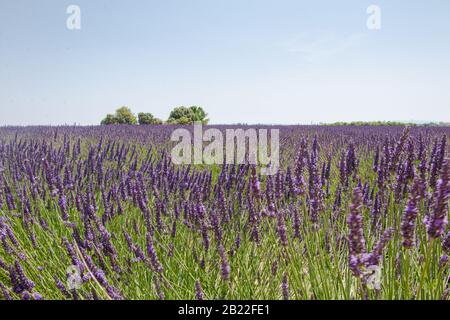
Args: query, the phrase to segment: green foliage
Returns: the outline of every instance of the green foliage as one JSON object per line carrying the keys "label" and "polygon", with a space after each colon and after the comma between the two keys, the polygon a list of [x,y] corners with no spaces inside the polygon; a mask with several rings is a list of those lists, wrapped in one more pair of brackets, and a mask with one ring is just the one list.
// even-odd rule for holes
{"label": "green foliage", "polygon": [[134,115],[128,107],[124,106],[116,110],[115,117],[116,117],[119,124],[136,124],[137,122],[135,115]]}
{"label": "green foliage", "polygon": [[[135,124],[139,123],[141,125],[157,125],[164,124],[162,120],[154,117],[151,113],[145,113],[143,112],[139,113],[137,119],[130,109],[126,105],[116,110],[115,114],[107,114],[105,118],[101,121],[101,125],[126,124]],[[192,106],[188,108],[181,106],[172,110],[167,121],[168,124],[188,125],[194,122],[200,122],[203,124],[207,124],[209,120],[204,109],[198,106]]]}
{"label": "green foliage", "polygon": [[108,115],[101,121],[101,125],[108,125],[117,124],[117,120],[114,115],[110,114],[106,114]]}
{"label": "green foliage", "polygon": [[441,126],[449,126],[450,123],[446,122],[424,122],[418,123],[410,122],[390,121],[354,121],[350,122],[344,122],[324,123],[320,123],[320,125],[329,126],[407,126],[411,127],[416,126],[430,127]]}
{"label": "green foliage", "polygon": [[190,113],[189,109],[183,106],[175,108],[170,113],[168,122],[171,120],[177,120],[183,117],[190,117]]}
{"label": "green foliage", "polygon": [[174,108],[171,112],[167,121],[167,123],[172,124],[189,124],[193,122],[202,122],[203,124],[207,124],[209,120],[207,117],[207,113],[200,107],[196,106],[192,106],[188,108],[183,106],[179,106],[181,107]]}
{"label": "green foliage", "polygon": [[192,106],[188,109],[191,111],[192,119],[194,121],[198,121],[203,123],[208,122],[207,115],[207,114],[203,109],[203,108],[196,106]]}
{"label": "green foliage", "polygon": [[159,119],[154,117],[151,113],[144,113],[142,112],[138,114],[138,123],[141,125],[158,125],[163,123],[162,120]]}
{"label": "green foliage", "polygon": [[102,125],[121,124],[136,124],[137,120],[135,116],[129,108],[125,106],[124,106],[117,109],[114,115],[108,114],[101,122]]}
{"label": "green foliage", "polygon": [[417,124],[415,123],[411,123],[395,121],[353,121],[351,122],[337,122],[326,124],[322,124],[320,125],[335,126],[417,126]]}

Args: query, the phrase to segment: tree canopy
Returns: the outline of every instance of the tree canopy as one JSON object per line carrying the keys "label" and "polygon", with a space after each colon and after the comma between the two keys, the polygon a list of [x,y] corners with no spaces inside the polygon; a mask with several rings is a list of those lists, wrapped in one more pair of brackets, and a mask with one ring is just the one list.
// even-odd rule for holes
{"label": "tree canopy", "polygon": [[102,125],[108,125],[117,124],[117,120],[114,115],[110,114],[107,114],[106,116],[101,122]]}
{"label": "tree canopy", "polygon": [[418,124],[412,123],[403,122],[395,121],[353,121],[351,122],[337,122],[326,124],[322,124],[320,125],[333,126],[415,126]]}
{"label": "tree canopy", "polygon": [[110,114],[106,114],[108,115],[103,119],[101,123],[102,125],[121,124],[136,124],[137,120],[135,116],[129,108],[125,106],[122,106],[116,110],[114,115]]}
{"label": "tree canopy", "polygon": [[167,123],[172,124],[189,124],[195,122],[201,122],[206,125],[210,119],[207,119],[207,114],[202,107],[196,106],[192,106],[188,108],[184,107],[185,106],[181,106],[173,109],[170,114]]}
{"label": "tree canopy", "polygon": [[150,113],[146,113],[140,112],[142,113],[138,113],[138,123],[141,125],[158,125],[163,123],[164,122],[160,119],[156,118]]}

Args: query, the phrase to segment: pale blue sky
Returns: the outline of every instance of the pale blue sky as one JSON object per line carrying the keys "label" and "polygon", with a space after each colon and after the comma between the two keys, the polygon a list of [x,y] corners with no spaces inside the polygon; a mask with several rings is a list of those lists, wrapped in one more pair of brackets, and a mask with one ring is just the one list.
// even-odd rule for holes
{"label": "pale blue sky", "polygon": [[[427,120],[450,121],[450,1],[350,0],[337,1],[265,0],[164,0],[154,1],[70,0],[0,0],[0,124],[96,124],[107,113],[122,105],[129,105],[135,112],[148,111],[163,119],[167,118],[171,108],[181,105],[200,105],[206,109],[213,123],[268,123],[285,124],[361,120]],[[66,9],[71,3],[81,7],[81,30],[71,31],[66,28]],[[381,7],[381,30],[373,31],[366,28],[367,8],[371,3]]]}

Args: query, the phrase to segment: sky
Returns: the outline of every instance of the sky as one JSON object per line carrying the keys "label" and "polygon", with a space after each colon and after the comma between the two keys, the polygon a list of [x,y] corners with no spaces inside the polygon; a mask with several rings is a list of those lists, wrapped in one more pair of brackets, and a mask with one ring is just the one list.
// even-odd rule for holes
{"label": "sky", "polygon": [[[135,112],[149,112],[162,119],[167,119],[171,109],[178,106],[200,105],[208,112],[211,123],[231,124],[235,123],[298,124],[359,120],[450,121],[450,1],[376,0],[309,1],[293,0],[141,0],[126,1],[104,0],[0,0],[0,125],[25,125],[98,124],[104,116],[122,105],[128,106]],[[65,12],[70,4],[80,7],[80,29],[67,29],[67,20],[72,15]],[[367,7],[377,5],[380,9],[380,29],[369,29]]]}

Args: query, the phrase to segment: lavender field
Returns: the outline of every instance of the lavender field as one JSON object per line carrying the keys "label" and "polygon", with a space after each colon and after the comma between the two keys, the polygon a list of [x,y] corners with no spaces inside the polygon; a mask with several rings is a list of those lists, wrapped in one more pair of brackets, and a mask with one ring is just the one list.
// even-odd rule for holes
{"label": "lavender field", "polygon": [[450,230],[448,226],[450,177],[449,147],[450,127],[422,127],[280,126],[280,169],[276,175],[261,176],[259,167],[247,164],[233,165],[173,165],[170,156],[172,126],[115,126],[92,127],[1,127],[0,135],[0,299],[328,299],[450,299]]}

